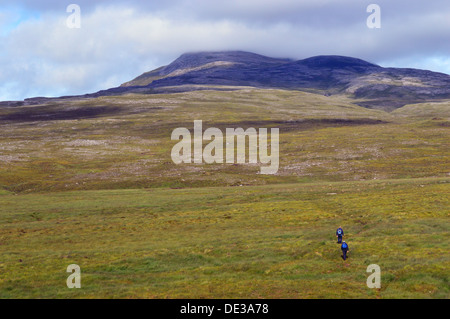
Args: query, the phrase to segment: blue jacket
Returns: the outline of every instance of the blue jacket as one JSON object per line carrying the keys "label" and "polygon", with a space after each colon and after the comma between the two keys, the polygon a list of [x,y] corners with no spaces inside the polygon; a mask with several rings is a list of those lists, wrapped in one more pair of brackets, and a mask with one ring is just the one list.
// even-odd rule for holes
{"label": "blue jacket", "polygon": [[[336,235],[339,236],[343,236],[344,234],[344,232],[342,228],[338,228],[336,232]],[[340,230],[340,235],[339,233]]]}
{"label": "blue jacket", "polygon": [[344,242],[341,246],[341,249],[344,250],[348,249],[348,244]]}

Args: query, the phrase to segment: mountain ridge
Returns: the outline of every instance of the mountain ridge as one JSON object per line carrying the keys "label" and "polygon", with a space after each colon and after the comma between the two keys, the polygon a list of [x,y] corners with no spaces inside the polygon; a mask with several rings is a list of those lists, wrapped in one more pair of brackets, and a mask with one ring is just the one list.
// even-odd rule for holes
{"label": "mountain ridge", "polygon": [[[217,51],[215,52],[201,52],[185,53],[171,63],[140,75],[134,79],[114,88],[77,96],[60,97],[60,99],[92,98],[111,95],[119,95],[131,93],[148,94],[182,92],[203,89],[213,89],[209,86],[220,87],[234,86],[233,87],[247,86],[307,91],[326,95],[343,94],[348,95],[356,99],[355,103],[363,107],[380,109],[391,111],[404,105],[450,98],[450,75],[426,70],[407,68],[386,68],[357,58],[335,55],[321,55],[299,60],[269,57],[250,52],[240,51]],[[14,106],[38,104],[53,98],[33,98],[22,101],[0,102],[0,106]]]}

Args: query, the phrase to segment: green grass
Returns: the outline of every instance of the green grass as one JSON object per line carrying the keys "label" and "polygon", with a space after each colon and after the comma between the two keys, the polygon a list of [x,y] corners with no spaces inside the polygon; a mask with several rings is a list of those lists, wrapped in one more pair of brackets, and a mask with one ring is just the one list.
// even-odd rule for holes
{"label": "green grass", "polygon": [[[448,177],[448,164],[450,156],[448,118],[444,117],[437,119],[424,116],[420,117],[367,109],[354,105],[351,100],[343,96],[328,97],[310,93],[278,90],[263,90],[245,88],[234,92],[202,91],[165,95],[130,95],[118,97],[103,97],[91,100],[56,102],[41,106],[0,109],[0,116],[0,188],[17,193],[77,190],[171,187],[189,187],[255,185],[301,182],[342,181],[420,177]],[[203,128],[218,127],[223,130],[227,127],[278,127],[280,131],[280,167],[277,175],[271,176],[259,175],[260,165],[175,165],[170,158],[170,152],[176,141],[170,141],[171,132],[178,127],[192,128],[195,119],[203,119]],[[77,109],[84,117],[75,117]],[[439,108],[446,109],[443,103]]]}
{"label": "green grass", "polygon": [[392,112],[393,114],[401,116],[420,118],[429,118],[450,119],[450,101],[445,101],[443,102],[438,102],[420,103],[416,104],[406,105]]}
{"label": "green grass", "polygon": [[[449,215],[448,179],[422,179],[275,185],[268,186],[173,189],[83,191],[56,193],[0,196],[0,221],[2,228],[0,243],[2,258],[0,265],[0,297],[89,298],[330,298],[448,298],[449,236]],[[82,288],[77,290],[65,287],[66,267],[73,263],[80,265],[82,274]],[[339,245],[335,243],[334,231],[340,224],[344,227],[351,250],[349,259],[344,262],[340,257]],[[366,287],[367,265],[377,263],[382,270],[382,288],[373,290]]]}
{"label": "green grass", "polygon": [[[182,298],[449,298],[449,165],[450,159],[448,102],[406,106],[391,113],[358,107],[346,96],[326,96],[295,91],[243,88],[233,92],[200,91],[175,94],[137,95],[57,102],[37,106],[0,109],[0,298]],[[174,165],[170,157],[170,150],[176,142],[170,140],[171,131],[178,127],[193,128],[193,120],[203,120],[203,127],[280,128],[280,167],[277,175],[261,175],[259,165]],[[339,225],[344,226],[351,251],[349,261],[343,262],[333,234]],[[81,265],[83,289],[68,289],[66,267],[73,263]],[[373,263],[380,265],[382,272],[382,289],[366,288],[367,266]]]}

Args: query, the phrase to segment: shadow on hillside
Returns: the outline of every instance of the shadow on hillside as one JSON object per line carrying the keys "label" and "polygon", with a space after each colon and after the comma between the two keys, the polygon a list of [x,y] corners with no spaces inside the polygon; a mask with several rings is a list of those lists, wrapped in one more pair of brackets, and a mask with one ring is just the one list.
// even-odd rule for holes
{"label": "shadow on hillside", "polygon": [[366,118],[356,119],[343,119],[335,118],[337,119],[330,118],[332,119],[307,119],[288,121],[272,121],[268,120],[258,121],[243,121],[235,122],[230,124],[226,123],[203,123],[203,128],[213,126],[221,129],[230,128],[236,128],[240,127],[244,129],[251,127],[256,128],[280,128],[280,130],[285,131],[306,130],[323,127],[341,127],[348,126],[371,125],[386,124],[387,122],[382,120]]}
{"label": "shadow on hillside", "polygon": [[3,121],[26,122],[60,120],[70,120],[94,118],[102,116],[108,116],[120,113],[121,109],[120,107],[103,106],[97,106],[95,107],[82,107],[74,109],[58,109],[54,107],[45,107],[23,108],[8,114],[0,115],[0,120]]}
{"label": "shadow on hillside", "polygon": [[[375,125],[386,124],[390,122],[380,120],[367,118],[355,119],[338,119],[306,119],[289,121],[275,120],[263,120],[228,122],[203,121],[202,126],[202,130],[204,131],[208,128],[218,128],[225,134],[227,128],[241,128],[245,130],[252,128],[258,129],[263,128],[279,128],[280,132],[286,132],[305,131],[331,127],[344,127],[368,125]],[[181,121],[179,122],[166,122],[148,123],[145,127],[145,131],[149,134],[155,134],[165,136],[170,136],[171,132],[176,128],[183,127],[188,129],[193,134],[193,130],[194,122]]]}

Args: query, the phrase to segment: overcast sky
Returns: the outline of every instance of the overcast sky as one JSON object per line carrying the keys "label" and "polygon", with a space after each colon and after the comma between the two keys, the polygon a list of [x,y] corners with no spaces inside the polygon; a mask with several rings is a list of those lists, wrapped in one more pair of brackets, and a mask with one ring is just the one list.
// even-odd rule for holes
{"label": "overcast sky", "polygon": [[[331,54],[357,57],[385,66],[422,68],[450,74],[450,0],[444,0],[253,0],[165,0],[127,1],[105,0],[92,1],[82,0],[56,1],[44,0],[0,0],[0,100],[17,100],[37,96],[56,96],[89,93],[119,85],[145,72],[169,63],[183,53],[195,51],[244,50],[270,56],[300,59],[316,55]],[[381,7],[381,29],[369,29],[366,24],[367,17],[371,14],[366,12],[367,6],[373,3]],[[65,11],[71,2],[81,7],[81,28],[69,28],[66,22],[71,13]]]}

